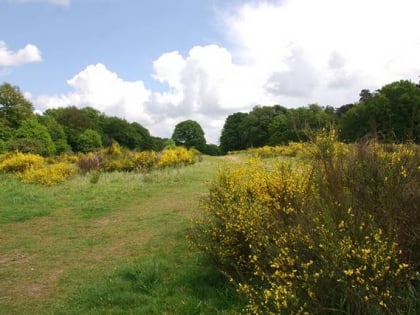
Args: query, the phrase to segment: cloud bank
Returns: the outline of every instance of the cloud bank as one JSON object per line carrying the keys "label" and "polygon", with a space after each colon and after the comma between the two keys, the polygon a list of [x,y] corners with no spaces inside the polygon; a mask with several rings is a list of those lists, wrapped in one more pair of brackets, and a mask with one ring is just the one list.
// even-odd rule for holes
{"label": "cloud bank", "polygon": [[192,47],[185,57],[176,51],[164,53],[153,62],[154,69],[153,78],[166,88],[161,91],[150,90],[141,80],[133,82],[124,80],[101,64],[90,65],[67,82],[73,91],[65,95],[36,97],[33,103],[40,109],[66,105],[93,106],[107,113],[138,121],[150,130],[153,135],[170,137],[175,125],[184,119],[194,119],[203,126],[208,142],[217,142],[226,116],[237,111],[249,111],[256,104],[270,105],[277,104],[291,107],[302,106],[312,103],[337,106],[356,101],[360,90],[366,88],[375,89],[396,80],[409,79],[417,81],[420,74],[420,40],[417,23],[420,4],[419,0],[317,0],[288,0],[276,2],[254,2],[240,6],[234,11],[222,15],[225,34],[229,43],[229,48],[213,45]]}
{"label": "cloud bank", "polygon": [[16,52],[9,50],[5,42],[0,40],[0,67],[6,67],[19,66],[28,63],[38,62],[42,61],[40,50],[36,46],[31,44],[27,44],[24,48],[21,49]]}

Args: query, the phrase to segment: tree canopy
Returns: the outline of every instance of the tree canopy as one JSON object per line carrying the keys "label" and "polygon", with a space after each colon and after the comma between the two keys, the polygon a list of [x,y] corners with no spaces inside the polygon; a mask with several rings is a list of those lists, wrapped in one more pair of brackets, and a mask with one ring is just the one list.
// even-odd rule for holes
{"label": "tree canopy", "polygon": [[204,132],[202,128],[197,121],[190,120],[185,121],[181,122],[176,125],[173,133],[172,138],[177,145],[182,145],[188,148],[194,147],[198,150],[202,152],[205,150],[206,140],[204,136]]}

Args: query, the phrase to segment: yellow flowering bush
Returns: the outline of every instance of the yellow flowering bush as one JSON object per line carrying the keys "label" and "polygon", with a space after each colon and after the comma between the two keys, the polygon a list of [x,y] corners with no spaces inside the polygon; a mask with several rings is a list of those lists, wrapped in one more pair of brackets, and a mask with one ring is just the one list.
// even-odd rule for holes
{"label": "yellow flowering bush", "polygon": [[299,157],[306,156],[309,150],[311,149],[312,145],[311,143],[295,142],[291,142],[287,145],[267,146],[247,149],[245,152],[249,154],[263,158],[269,158],[282,156],[287,157]]}
{"label": "yellow flowering bush", "polygon": [[133,158],[137,169],[142,171],[149,172],[152,168],[156,166],[158,157],[156,152],[154,151],[145,151],[141,152],[135,153]]}
{"label": "yellow flowering bush", "polygon": [[347,145],[337,142],[336,134],[332,131],[316,135],[307,152],[313,158],[301,160],[300,164],[290,162],[264,162],[254,157],[245,164],[228,164],[219,171],[202,206],[205,212],[191,236],[196,245],[212,257],[237,286],[238,290],[248,298],[248,305],[245,311],[252,314],[323,314],[334,313],[359,314],[413,314],[420,301],[416,293],[419,286],[418,264],[419,260],[419,213],[420,197],[419,184],[420,172],[418,147],[398,146],[386,150],[376,144]]}
{"label": "yellow flowering bush", "polygon": [[15,152],[17,153],[11,153],[2,155],[0,159],[0,172],[11,172],[9,173],[23,172],[29,169],[34,169],[42,167],[45,163],[44,158],[39,155],[34,154]]}
{"label": "yellow flowering bush", "polygon": [[159,154],[158,159],[157,165],[162,168],[169,167],[173,167],[182,166],[195,163],[195,154],[193,150],[189,150],[183,147],[178,147],[174,149],[165,149]]}
{"label": "yellow flowering bush", "polygon": [[36,183],[44,185],[51,186],[59,184],[63,182],[71,177],[77,173],[76,167],[64,162],[54,164],[50,165],[45,165],[40,168],[31,168],[27,169],[23,172],[18,175],[24,182],[29,183]]}

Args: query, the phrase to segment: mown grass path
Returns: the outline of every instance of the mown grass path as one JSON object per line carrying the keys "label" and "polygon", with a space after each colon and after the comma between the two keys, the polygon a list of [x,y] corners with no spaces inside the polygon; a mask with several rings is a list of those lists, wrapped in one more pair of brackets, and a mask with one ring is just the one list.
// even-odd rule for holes
{"label": "mown grass path", "polygon": [[204,161],[188,167],[161,171],[145,175],[137,174],[102,174],[98,183],[91,184],[88,177],[80,177],[56,187],[21,184],[17,179],[0,176],[0,314],[236,314],[241,308],[241,303],[233,289],[209,262],[186,242],[186,232],[194,216],[199,215],[199,201],[206,194],[208,185],[217,167],[226,159],[205,157]]}

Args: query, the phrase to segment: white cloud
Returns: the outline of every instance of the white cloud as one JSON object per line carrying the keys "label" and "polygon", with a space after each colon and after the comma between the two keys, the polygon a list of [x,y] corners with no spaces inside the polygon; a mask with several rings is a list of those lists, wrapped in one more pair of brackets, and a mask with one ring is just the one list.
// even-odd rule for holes
{"label": "white cloud", "polygon": [[400,79],[416,79],[420,72],[420,40],[418,36],[417,12],[420,12],[420,2],[416,0],[348,0],[344,1],[328,0],[287,0],[275,2],[243,5],[238,12],[228,18],[227,22],[230,38],[240,59],[266,73],[268,80],[266,84],[267,91],[277,97],[278,103],[295,106],[313,102],[336,105],[357,100],[358,91],[363,88],[376,87]]}
{"label": "white cloud", "polygon": [[[224,48],[216,45],[196,46],[191,49],[186,57],[181,56],[177,51],[164,54],[154,62],[155,73],[153,77],[160,82],[166,84],[170,88],[166,91],[153,93],[150,101],[146,105],[148,112],[152,114],[153,120],[161,122],[159,128],[166,126],[166,133],[169,137],[176,123],[188,119],[193,119],[200,123],[206,134],[208,142],[217,143],[221,128],[227,115],[240,110],[247,110],[261,100],[269,101],[269,97],[263,95],[264,91],[260,75],[252,75],[253,70],[246,65],[240,65],[233,63],[231,53]],[[158,130],[151,128],[152,132],[158,132]]]}
{"label": "white cloud", "polygon": [[17,66],[22,65],[28,63],[38,62],[42,61],[41,54],[39,50],[36,46],[31,44],[27,44],[24,48],[21,49],[16,52],[10,51],[4,41],[0,41],[0,67],[4,67]]}
{"label": "white cloud", "polygon": [[403,79],[417,80],[420,73],[420,39],[418,35],[418,13],[420,9],[420,1],[416,0],[285,0],[276,2],[254,2],[242,5],[224,16],[224,29],[230,42],[229,49],[215,45],[195,46],[184,56],[176,51],[165,53],[155,60],[153,78],[168,88],[160,92],[148,90],[141,81],[131,82],[124,80],[101,64],[89,66],[67,82],[74,91],[65,95],[37,97],[34,103],[44,109],[53,106],[66,106],[72,104],[79,106],[93,106],[107,113],[138,121],[150,130],[153,135],[170,137],[175,125],[185,119],[195,119],[204,128],[208,142],[217,142],[226,116],[237,111],[249,111],[256,104],[270,105],[303,106],[312,103],[339,106],[357,100],[360,90],[366,88],[375,89],[393,81]]}
{"label": "white cloud", "polygon": [[124,118],[130,121],[138,121],[146,125],[151,123],[150,117],[144,110],[144,105],[150,96],[150,91],[146,89],[142,81],[138,81],[132,82],[123,80],[115,73],[107,69],[105,65],[98,63],[99,64],[86,66],[87,67],[67,82],[73,91],[69,93],[55,96],[41,95],[32,99],[38,110],[44,111],[49,108],[64,107],[72,105],[80,107],[91,106],[111,116],[116,116]]}
{"label": "white cloud", "polygon": [[0,2],[20,3],[39,3],[43,2],[52,4],[56,5],[67,6],[70,4],[70,0],[0,0]]}

